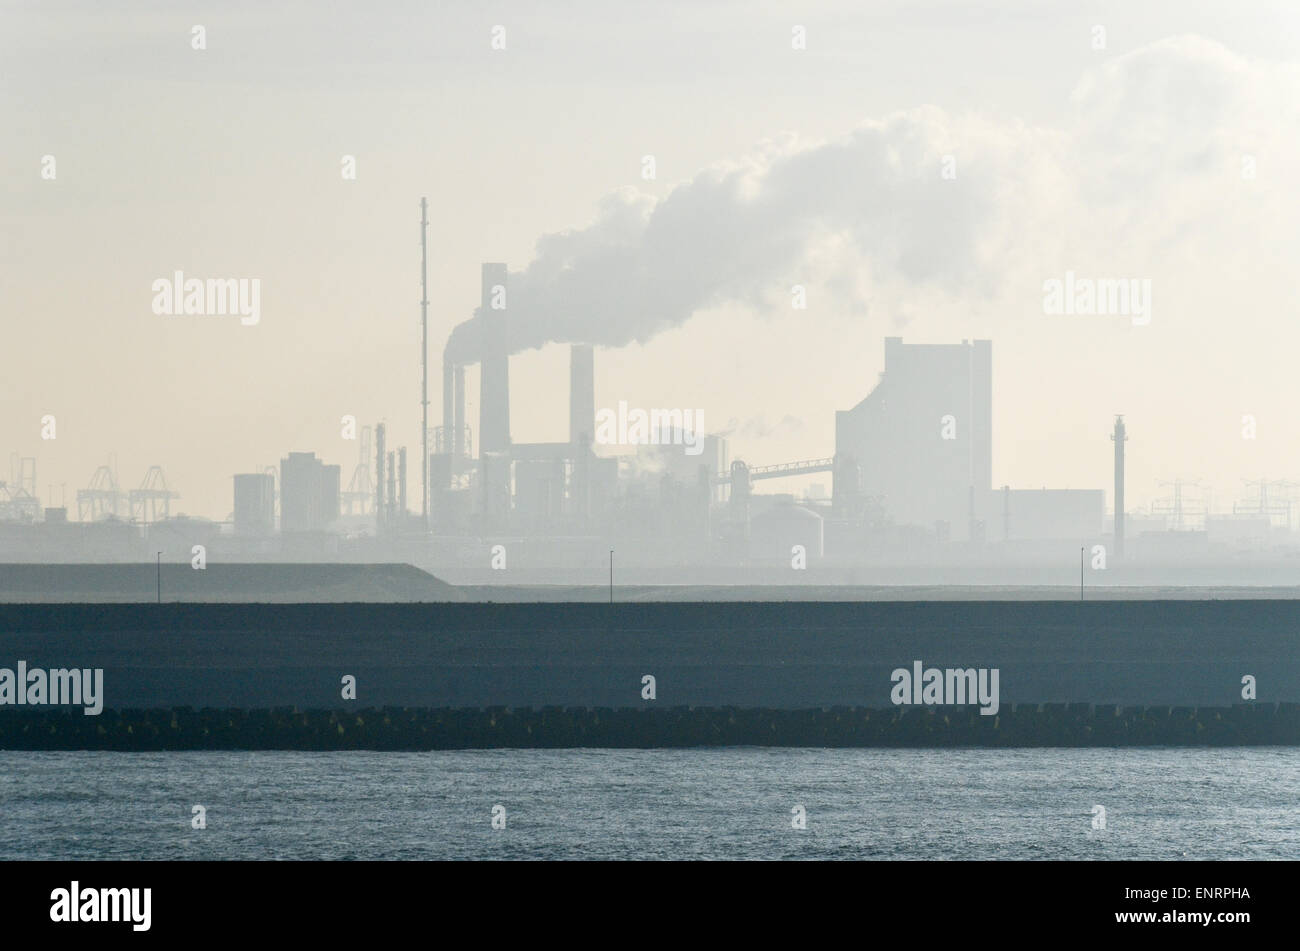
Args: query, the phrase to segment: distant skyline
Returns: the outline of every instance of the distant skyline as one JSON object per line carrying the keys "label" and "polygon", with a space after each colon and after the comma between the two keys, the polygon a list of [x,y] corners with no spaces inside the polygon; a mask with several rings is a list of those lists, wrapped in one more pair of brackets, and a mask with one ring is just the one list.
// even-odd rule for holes
{"label": "distant skyline", "polygon": [[[729,431],[732,456],[759,466],[832,454],[836,413],[862,401],[883,369],[885,336],[920,344],[992,339],[993,484],[1111,491],[1111,423],[1122,412],[1128,425],[1128,509],[1145,509],[1176,476],[1210,485],[1220,509],[1252,493],[1245,480],[1300,478],[1299,327],[1300,9],[1290,2],[1176,3],[900,2],[861,7],[845,1],[761,7],[735,3],[475,5],[367,5],[32,2],[0,4],[0,283],[4,312],[0,479],[12,453],[37,457],[37,493],[65,484],[67,506],[113,453],[124,490],[159,463],[179,496],[171,511],[222,519],[232,510],[231,477],[309,450],[351,476],[358,444],[340,439],[340,417],[388,424],[388,445],[419,449],[419,198],[430,199],[430,425],[440,422],[442,345],[479,303],[479,263],[506,261],[514,288],[534,290],[531,332],[545,319],[596,335],[596,406],[698,407],[709,431]],[[511,431],[517,441],[565,440],[568,434],[568,347],[529,345],[511,360]],[[175,274],[259,283],[259,319],[156,314],[153,284]],[[1139,291],[1121,316],[1051,307],[1052,283],[1077,288]],[[557,283],[555,273],[611,274],[611,282]],[[469,373],[467,418],[477,427],[477,372]],[[44,416],[57,419],[57,439],[41,440]],[[791,307],[794,284],[806,288],[807,309]],[[792,49],[793,27],[806,27],[806,49]],[[493,27],[505,26],[505,49],[492,49]],[[192,48],[193,26],[203,25],[206,49]]]}

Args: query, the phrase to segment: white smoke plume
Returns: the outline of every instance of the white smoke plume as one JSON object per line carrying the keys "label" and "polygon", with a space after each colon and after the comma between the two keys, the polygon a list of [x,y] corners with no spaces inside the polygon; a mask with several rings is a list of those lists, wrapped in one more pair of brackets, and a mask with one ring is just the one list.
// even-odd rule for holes
{"label": "white smoke plume", "polygon": [[[532,263],[510,276],[504,333],[511,353],[555,342],[583,342],[615,347],[645,341],[708,308],[735,303],[759,309],[790,305],[791,287],[816,276],[820,293],[859,313],[877,295],[886,294],[896,315],[939,298],[962,308],[997,299],[1011,286],[1016,302],[1037,309],[1042,279],[1071,266],[1095,266],[1099,273],[1149,274],[1161,263],[1182,269],[1238,227],[1254,229],[1276,194],[1235,190],[1221,218],[1206,217],[1204,192],[1222,193],[1247,152],[1272,168],[1271,182],[1294,182],[1278,165],[1293,165],[1286,139],[1297,118],[1297,75],[1294,67],[1251,63],[1208,39],[1173,37],[1111,60],[1084,74],[1058,123],[1047,127],[977,116],[954,117],[928,106],[864,123],[841,139],[813,144],[788,140],[764,145],[741,161],[710,167],[657,200],[629,188],[607,196],[590,226],[541,237]],[[478,359],[477,320],[456,327],[446,353],[458,364]]]}
{"label": "white smoke plume", "polygon": [[[554,342],[583,342],[612,346],[645,341],[703,309],[732,301],[762,307],[788,293],[803,264],[820,249],[832,246],[917,282],[959,291],[978,273],[983,224],[993,215],[1001,195],[973,173],[937,190],[946,135],[939,111],[926,109],[863,125],[845,138],[816,146],[772,145],[742,163],[710,168],[657,201],[630,188],[607,197],[590,227],[542,237],[534,260],[524,271],[510,273],[506,308],[509,349],[514,352]],[[447,350],[454,362],[471,362],[477,356],[477,325],[471,320],[456,328]],[[946,222],[941,232],[931,227],[937,213]]]}

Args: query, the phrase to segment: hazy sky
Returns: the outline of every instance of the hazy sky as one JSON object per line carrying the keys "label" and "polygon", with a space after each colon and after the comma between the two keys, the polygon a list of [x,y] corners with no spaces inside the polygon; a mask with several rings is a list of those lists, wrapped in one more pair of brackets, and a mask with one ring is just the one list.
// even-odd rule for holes
{"label": "hazy sky", "polygon": [[[340,439],[341,415],[390,424],[390,445],[419,445],[419,197],[430,198],[430,359],[436,371],[447,336],[478,304],[480,261],[504,261],[538,287],[558,268],[613,314],[565,313],[563,325],[644,342],[596,349],[597,404],[700,408],[707,430],[732,430],[732,455],[759,465],[832,454],[835,413],[866,396],[882,368],[885,335],[916,342],[994,339],[994,484],[1110,489],[1112,414],[1124,412],[1130,431],[1130,508],[1147,505],[1176,475],[1209,483],[1221,508],[1247,493],[1243,479],[1300,479],[1300,291],[1300,7],[1293,2],[1111,2],[527,3],[0,2],[0,451],[37,457],[39,491],[65,483],[68,503],[113,452],[126,488],[159,463],[181,496],[173,510],[223,519],[231,511],[231,476],[309,449],[352,472],[357,445]],[[567,347],[551,344],[512,357],[512,434],[519,441],[567,439]],[[179,269],[188,276],[260,279],[261,321],[155,315],[151,283]],[[1044,313],[1044,280],[1078,277],[1151,281],[1151,320]],[[431,376],[431,422],[440,422],[440,377]],[[790,285],[807,286],[807,310],[790,307]],[[57,439],[41,440],[43,415],[57,417]],[[356,155],[356,181],[339,174],[343,155]],[[806,27],[807,49],[791,49],[793,26]],[[192,26],[206,28],[206,50],[192,49]],[[469,419],[477,423],[476,375],[471,372]],[[642,179],[644,155],[655,156],[657,179]],[[495,25],[505,26],[506,49],[490,48]],[[56,179],[41,178],[45,155],[55,156]],[[1255,417],[1256,439],[1243,439],[1244,415]],[[615,326],[635,318],[652,336]]]}

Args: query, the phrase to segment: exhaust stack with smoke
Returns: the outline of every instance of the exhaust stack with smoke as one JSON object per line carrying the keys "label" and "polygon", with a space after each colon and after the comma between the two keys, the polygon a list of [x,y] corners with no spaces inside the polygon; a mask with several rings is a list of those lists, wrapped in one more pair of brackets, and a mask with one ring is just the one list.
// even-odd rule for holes
{"label": "exhaust stack with smoke", "polygon": [[588,344],[574,344],[571,348],[570,385],[570,442],[576,447],[587,447],[592,443],[594,435],[595,405],[594,390],[594,358],[593,347]]}
{"label": "exhaust stack with smoke", "polygon": [[457,470],[467,453],[465,425],[465,373],[463,365],[456,365],[454,373],[454,400],[453,457],[453,472]]}
{"label": "exhaust stack with smoke", "polygon": [[455,369],[449,353],[444,353],[442,373],[442,445],[439,451],[450,452],[453,441],[454,414],[455,410],[453,392],[453,380]]}
{"label": "exhaust stack with smoke", "polygon": [[478,318],[482,336],[480,354],[480,422],[478,440],[480,453],[507,450],[510,444],[509,381],[508,371],[509,347],[506,322],[506,296],[507,269],[505,263],[483,263],[481,301]]}

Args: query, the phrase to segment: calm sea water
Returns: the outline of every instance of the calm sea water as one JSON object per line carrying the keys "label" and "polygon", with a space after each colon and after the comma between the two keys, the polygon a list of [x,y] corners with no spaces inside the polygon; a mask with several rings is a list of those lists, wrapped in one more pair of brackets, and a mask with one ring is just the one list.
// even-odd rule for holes
{"label": "calm sea water", "polygon": [[[418,753],[195,752],[181,753],[0,752],[0,858],[75,859],[597,859],[609,858],[852,859],[1011,858],[1127,859],[1300,858],[1300,750],[1289,748],[1204,749],[850,750],[728,748],[697,750],[470,751]],[[193,804],[206,806],[208,827],[196,832],[190,822]],[[792,807],[806,809],[807,829],[792,829]],[[1106,808],[1106,829],[1093,830],[1093,805]],[[506,829],[492,829],[492,809],[505,806]]]}

